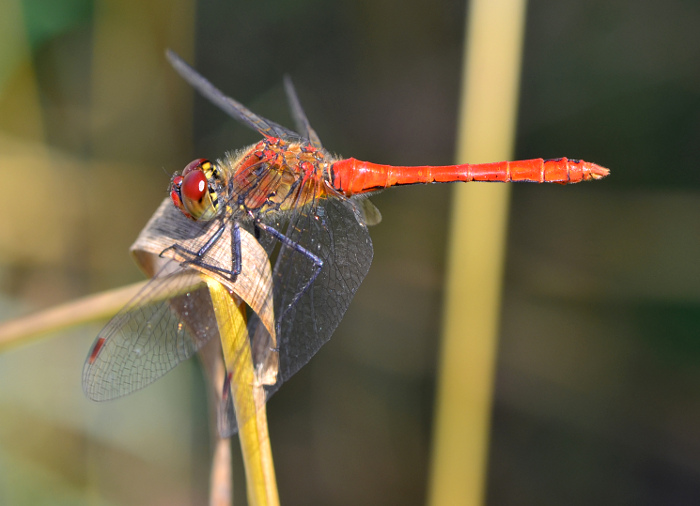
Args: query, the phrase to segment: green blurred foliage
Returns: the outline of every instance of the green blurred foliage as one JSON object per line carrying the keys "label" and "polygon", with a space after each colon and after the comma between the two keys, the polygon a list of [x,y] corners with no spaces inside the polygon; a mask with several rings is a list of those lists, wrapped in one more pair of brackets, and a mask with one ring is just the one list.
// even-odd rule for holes
{"label": "green blurred foliage", "polygon": [[22,0],[22,7],[26,29],[26,33],[32,52],[36,52],[45,43],[49,43],[57,37],[76,28],[81,25],[89,23],[92,19],[94,2],[90,0]]}

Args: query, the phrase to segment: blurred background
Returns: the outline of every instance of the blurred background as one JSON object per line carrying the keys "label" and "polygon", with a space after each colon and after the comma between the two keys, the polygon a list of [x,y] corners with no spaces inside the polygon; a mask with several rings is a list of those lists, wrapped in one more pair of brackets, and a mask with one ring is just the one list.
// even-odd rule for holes
{"label": "blurred background", "polygon": [[[528,3],[516,151],[516,158],[568,156],[593,161],[613,170],[607,181],[566,187],[521,184],[513,187],[486,497],[488,505],[593,504],[697,504],[700,499],[700,70],[700,3],[686,0],[541,0]],[[291,74],[311,122],[329,151],[386,164],[447,164],[453,162],[466,4],[461,0],[284,1],[2,0],[0,7],[0,172],[4,211],[0,224],[0,317],[8,319],[78,297],[143,279],[127,250],[165,194],[171,174],[196,157],[217,158],[258,138],[194,94],[165,62],[164,48],[172,47],[223,90],[261,115],[292,127],[281,84],[284,73]],[[282,504],[425,504],[437,360],[441,325],[450,185],[391,189],[373,199],[385,219],[371,231],[375,249],[374,264],[331,342],[267,404],[272,444]],[[67,332],[0,354],[0,504],[206,505],[211,443],[204,382],[197,360],[190,360],[147,389],[114,403],[92,404],[83,397],[80,381],[83,360],[101,324]],[[246,501],[241,462],[235,461],[236,505]]]}

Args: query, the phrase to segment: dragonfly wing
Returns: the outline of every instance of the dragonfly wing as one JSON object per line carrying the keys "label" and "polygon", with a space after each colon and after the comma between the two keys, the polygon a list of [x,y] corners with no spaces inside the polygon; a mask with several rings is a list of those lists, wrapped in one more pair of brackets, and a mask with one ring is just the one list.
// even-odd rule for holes
{"label": "dragonfly wing", "polygon": [[207,99],[236,120],[266,136],[289,138],[299,138],[298,134],[274,122],[257,115],[237,101],[227,96],[190,66],[173,51],[167,49],[166,56],[175,70],[192,86]]}
{"label": "dragonfly wing", "polygon": [[145,387],[194,354],[212,335],[218,335],[215,316],[207,287],[196,272],[177,267],[173,272],[174,261],[165,266],[172,273],[166,274],[162,270],[111,320],[99,334],[86,360],[83,371],[83,389],[90,400],[101,401],[114,399]]}
{"label": "dragonfly wing", "polygon": [[286,75],[284,77],[284,84],[285,90],[290,106],[297,130],[302,136],[310,141],[311,145],[318,149],[322,148],[321,142],[316,132],[311,126],[301,105],[290,77]]}
{"label": "dragonfly wing", "polygon": [[381,222],[382,218],[381,212],[379,210],[367,197],[355,202],[360,205],[359,206],[363,216],[365,223],[369,226],[373,226],[378,224]]}
{"label": "dragonfly wing", "polygon": [[305,255],[287,246],[283,246],[276,261],[273,276],[273,285],[276,315],[284,314],[277,339],[280,351],[278,383],[268,388],[268,394],[273,393],[285,381],[299,370],[330,338],[346,311],[355,293],[368,271],[373,257],[372,243],[359,211],[352,202],[340,195],[334,195],[318,200],[317,205],[303,207],[289,225],[287,236],[293,241],[318,257],[323,261],[323,266],[316,280],[296,304],[289,308],[290,304],[314,273],[313,262]]}

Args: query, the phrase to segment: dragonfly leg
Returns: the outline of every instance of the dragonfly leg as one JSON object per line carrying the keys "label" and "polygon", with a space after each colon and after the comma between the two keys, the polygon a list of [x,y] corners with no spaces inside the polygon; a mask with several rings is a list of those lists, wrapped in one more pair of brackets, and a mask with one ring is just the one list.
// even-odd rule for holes
{"label": "dragonfly leg", "polygon": [[286,246],[305,256],[313,262],[314,271],[307,282],[302,288],[294,297],[290,303],[281,311],[276,323],[276,331],[279,336],[280,333],[281,322],[289,311],[298,303],[301,298],[310,288],[320,273],[324,264],[323,260],[299,244],[289,238],[274,228],[267,225],[256,219],[256,226],[263,230]]}
{"label": "dragonfly leg", "polygon": [[204,261],[207,253],[221,237],[227,225],[223,220],[217,229],[202,247],[196,252],[188,249],[178,244],[174,244],[162,251],[159,256],[163,257],[168,250],[173,250],[181,254],[186,257],[192,257],[180,263],[184,266],[193,264],[218,273],[230,279],[233,283],[242,270],[241,261],[241,250],[240,227],[237,221],[233,221],[231,252],[233,261],[232,269],[226,269],[219,266],[208,263]]}

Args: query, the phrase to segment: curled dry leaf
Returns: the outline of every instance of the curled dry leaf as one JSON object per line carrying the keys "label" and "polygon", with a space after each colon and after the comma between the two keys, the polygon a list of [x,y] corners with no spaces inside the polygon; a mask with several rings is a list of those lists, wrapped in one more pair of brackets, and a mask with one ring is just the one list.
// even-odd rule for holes
{"label": "curled dry leaf", "polygon": [[[274,319],[271,269],[267,254],[252,234],[240,228],[241,250],[241,272],[234,280],[209,268],[202,267],[193,262],[189,266],[202,275],[214,279],[226,287],[228,291],[243,300],[257,316],[262,325],[256,325],[252,332],[252,350],[257,379],[263,386],[276,383],[279,363]],[[217,220],[204,223],[187,220],[172,204],[171,199],[165,199],[149,221],[130,249],[138,265],[149,277],[153,277],[172,259],[180,262],[191,260],[192,256],[172,246],[177,244],[191,252],[196,252],[203,244],[202,237],[211,237],[219,225]],[[213,244],[204,257],[206,262],[225,271],[230,271],[234,261],[232,247],[231,227],[226,227],[221,237]]]}

